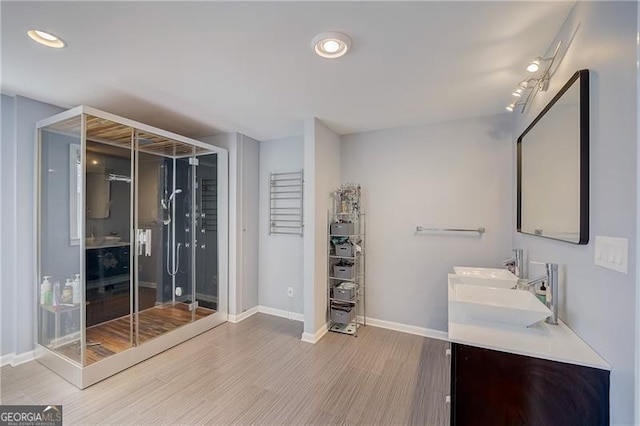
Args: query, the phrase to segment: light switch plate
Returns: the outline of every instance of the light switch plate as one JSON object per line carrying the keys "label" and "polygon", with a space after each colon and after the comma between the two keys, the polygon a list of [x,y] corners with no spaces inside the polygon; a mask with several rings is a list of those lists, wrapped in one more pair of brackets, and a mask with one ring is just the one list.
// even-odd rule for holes
{"label": "light switch plate", "polygon": [[606,268],[627,274],[628,270],[628,239],[624,238],[618,238],[599,236],[595,236],[595,264]]}

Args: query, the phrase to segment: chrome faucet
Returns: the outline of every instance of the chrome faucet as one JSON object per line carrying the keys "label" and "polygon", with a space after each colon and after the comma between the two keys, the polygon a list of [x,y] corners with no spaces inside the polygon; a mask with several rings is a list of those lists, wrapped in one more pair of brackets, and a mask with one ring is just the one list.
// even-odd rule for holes
{"label": "chrome faucet", "polygon": [[523,256],[523,249],[512,249],[513,256],[503,261],[503,265],[511,272],[518,277],[521,278],[523,277],[523,267],[524,263]]}
{"label": "chrome faucet", "polygon": [[522,285],[532,288],[536,285],[544,282],[547,288],[546,299],[546,305],[551,311],[551,315],[545,320],[547,323],[557,325],[558,323],[557,317],[558,309],[557,303],[558,297],[558,264],[552,263],[532,262],[532,264],[540,264],[545,266],[545,274],[532,280],[523,281]]}

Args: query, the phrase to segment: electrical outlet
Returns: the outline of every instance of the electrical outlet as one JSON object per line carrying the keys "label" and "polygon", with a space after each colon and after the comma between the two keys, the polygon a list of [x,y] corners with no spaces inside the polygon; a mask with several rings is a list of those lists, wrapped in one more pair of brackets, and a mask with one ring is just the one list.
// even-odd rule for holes
{"label": "electrical outlet", "polygon": [[288,287],[287,291],[287,295],[288,297],[292,297],[294,296],[294,292],[293,287]]}

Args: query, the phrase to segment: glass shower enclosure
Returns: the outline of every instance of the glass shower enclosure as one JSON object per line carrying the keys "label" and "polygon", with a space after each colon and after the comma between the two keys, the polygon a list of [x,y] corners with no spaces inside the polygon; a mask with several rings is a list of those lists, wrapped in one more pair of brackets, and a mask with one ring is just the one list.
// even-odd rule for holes
{"label": "glass shower enclosure", "polygon": [[227,320],[228,262],[228,154],[226,150],[85,106],[80,106],[39,122],[37,128],[38,213],[37,217],[38,257],[36,359],[80,388],[86,387],[209,329]]}

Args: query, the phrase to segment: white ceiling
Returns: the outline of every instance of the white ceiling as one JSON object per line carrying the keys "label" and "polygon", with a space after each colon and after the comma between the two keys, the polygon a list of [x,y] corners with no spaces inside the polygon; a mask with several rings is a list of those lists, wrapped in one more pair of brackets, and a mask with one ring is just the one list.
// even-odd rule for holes
{"label": "white ceiling", "polygon": [[[502,113],[516,83],[525,76],[524,68],[532,57],[545,52],[568,14],[574,2],[281,2],[15,2],[1,1],[2,93],[16,94],[66,107],[85,104],[195,138],[225,131],[237,131],[261,140],[301,134],[303,118],[316,116],[340,134]],[[318,33],[331,30],[345,32],[354,40],[351,52],[336,61],[315,57],[309,42]],[[31,28],[47,30],[64,38],[69,47],[57,51],[34,43],[25,34]]]}

